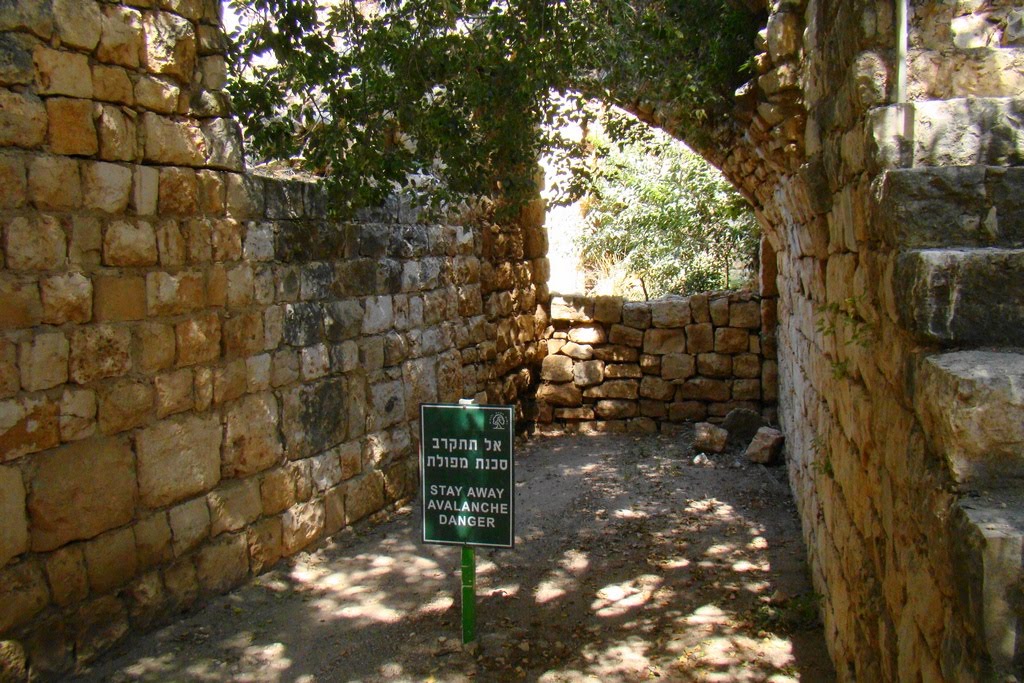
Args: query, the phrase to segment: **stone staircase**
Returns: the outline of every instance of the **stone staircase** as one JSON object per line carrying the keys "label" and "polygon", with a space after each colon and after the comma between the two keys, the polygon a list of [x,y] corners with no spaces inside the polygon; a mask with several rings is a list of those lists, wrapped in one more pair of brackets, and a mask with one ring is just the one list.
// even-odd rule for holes
{"label": "stone staircase", "polygon": [[[1024,168],[1012,166],[1023,162],[1024,130],[1020,122],[1024,103],[1020,98],[969,98],[889,107],[876,114],[877,162],[898,167],[888,171],[878,193],[882,237],[897,254],[892,276],[900,322],[920,350],[912,376],[913,405],[931,451],[944,460],[959,495],[949,520],[957,585],[957,602],[967,625],[988,650],[993,676],[1021,675],[1024,664],[1024,310]],[[958,653],[946,652],[950,660],[958,659]]]}

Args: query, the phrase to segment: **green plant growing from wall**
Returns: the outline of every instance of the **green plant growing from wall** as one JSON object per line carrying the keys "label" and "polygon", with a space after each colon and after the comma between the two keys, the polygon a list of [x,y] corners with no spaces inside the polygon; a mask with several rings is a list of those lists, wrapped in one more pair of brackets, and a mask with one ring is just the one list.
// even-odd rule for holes
{"label": "green plant growing from wall", "polygon": [[[832,338],[838,346],[868,348],[875,338],[875,329],[859,313],[858,306],[862,304],[865,294],[846,298],[840,302],[832,302],[821,307],[818,312],[815,328],[818,333]],[[832,359],[830,363],[833,379],[843,379],[850,376],[850,360]]]}
{"label": "green plant growing from wall", "polygon": [[387,0],[374,2],[307,0],[231,0],[242,26],[231,38],[229,93],[255,160],[287,158],[324,177],[336,213],[347,213],[360,206],[377,205],[401,187],[426,188],[437,205],[472,197],[500,195],[513,203],[536,195],[536,159],[550,149],[580,158],[587,150],[561,133],[563,123],[586,118],[582,106],[565,108],[566,99],[581,105],[585,96],[630,105],[647,101],[672,110],[677,130],[694,144],[710,141],[710,131],[729,116],[734,89],[747,77],[741,70],[753,54],[754,35],[764,20],[764,10],[753,12],[723,0]]}

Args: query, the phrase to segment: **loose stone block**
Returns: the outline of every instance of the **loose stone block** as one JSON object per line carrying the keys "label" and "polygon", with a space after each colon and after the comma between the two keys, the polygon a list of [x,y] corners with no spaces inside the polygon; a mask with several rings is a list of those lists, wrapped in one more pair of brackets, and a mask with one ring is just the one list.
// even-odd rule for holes
{"label": "loose stone block", "polygon": [[702,422],[695,425],[694,448],[701,451],[713,453],[720,453],[724,451],[727,445],[728,433],[726,430],[706,422]]}
{"label": "loose stone block", "polygon": [[96,154],[99,149],[98,137],[93,116],[93,102],[88,99],[77,99],[57,97],[48,99],[46,103],[49,149],[53,154],[90,156]]}
{"label": "loose stone block", "polygon": [[89,590],[88,578],[82,544],[75,544],[61,548],[47,556],[45,560],[45,569],[52,592],[52,599],[57,605],[64,606],[83,600],[87,597]]}
{"label": "loose stone block", "polygon": [[127,328],[104,325],[94,325],[75,328],[71,334],[70,363],[70,379],[79,384],[85,384],[100,379],[119,376],[128,372],[131,367],[130,347],[131,343],[131,333]]}
{"label": "loose stone block", "polygon": [[81,182],[78,161],[70,158],[51,156],[35,156],[29,164],[28,187],[31,200],[35,207],[42,210],[69,210],[81,207]]}
{"label": "loose stone block", "polygon": [[96,393],[87,389],[76,389],[68,387],[60,397],[60,441],[74,441],[91,436],[96,432]]}
{"label": "loose stone block", "polygon": [[622,322],[625,326],[637,329],[644,330],[650,327],[652,319],[650,304],[643,302],[626,302],[623,307],[623,317]]}
{"label": "loose stone block", "polygon": [[98,395],[98,420],[100,431],[106,434],[112,434],[139,426],[148,420],[153,405],[154,391],[148,380],[124,380],[105,386]]}
{"label": "loose stone block", "polygon": [[142,503],[151,508],[160,507],[209,490],[219,481],[221,474],[221,426],[216,416],[190,416],[162,421],[140,431],[137,436],[139,494]]}
{"label": "loose stone block", "polygon": [[640,387],[640,397],[664,401],[671,400],[675,393],[675,385],[668,381],[652,376],[646,376],[641,380]]}
{"label": "loose stone block", "polygon": [[90,587],[93,592],[101,594],[109,592],[129,581],[137,571],[137,559],[134,535],[131,528],[123,528],[110,531],[83,545]]}
{"label": "loose stone block", "polygon": [[[277,402],[273,394],[266,392],[247,396],[233,404],[226,412],[226,434],[223,463],[221,467],[224,477],[244,477],[269,468],[281,460],[282,448],[278,432],[279,416]],[[310,406],[309,410],[316,411],[317,406]]]}
{"label": "loose stone block", "polygon": [[715,353],[697,354],[697,370],[698,374],[710,377],[728,378],[732,375],[732,356]]}
{"label": "loose stone block", "polygon": [[61,95],[73,98],[91,99],[93,95],[91,72],[87,55],[79,53],[52,49],[43,45],[38,45],[33,53],[36,76],[36,93],[48,95]]}
{"label": "loose stone block", "polygon": [[65,264],[67,252],[67,242],[65,234],[58,220],[51,216],[43,216],[31,221],[27,218],[19,217],[10,221],[5,231],[6,265],[15,270],[53,270],[61,268]]}
{"label": "loose stone block", "polygon": [[215,537],[226,531],[235,531],[240,529],[259,518],[262,512],[259,481],[252,478],[243,481],[229,482],[219,487],[207,495],[207,502],[210,510],[211,524],[211,536]]}
{"label": "loose stone block", "polygon": [[714,350],[714,327],[709,323],[700,323],[698,324],[690,325],[686,327],[686,351],[691,354],[707,353]]}
{"label": "loose stone block", "polygon": [[100,322],[140,320],[146,318],[146,291],[145,282],[142,277],[122,275],[97,276],[94,281],[94,297],[93,310],[96,321]]}
{"label": "loose stone block", "polygon": [[17,93],[4,89],[0,89],[0,145],[21,147],[29,149],[41,147],[46,137],[48,120],[45,107],[38,98],[30,94]]}
{"label": "loose stone block", "polygon": [[87,208],[114,214],[123,213],[127,207],[132,186],[132,172],[130,168],[121,165],[102,162],[82,163],[81,170],[84,204]]}
{"label": "loose stone block", "polygon": [[69,342],[62,332],[37,334],[31,341],[22,342],[19,346],[19,364],[22,388],[28,391],[38,391],[54,387],[66,382],[68,377]]}
{"label": "loose stone block", "polygon": [[152,225],[146,221],[128,221],[118,220],[110,223],[104,233],[103,248],[103,263],[109,266],[148,266],[157,264],[158,256],[155,232]]}
{"label": "loose stone block", "polygon": [[643,345],[644,331],[622,325],[614,324],[611,328],[609,340],[612,344],[624,345],[638,348]]}
{"label": "loose stone block", "polygon": [[555,355],[545,357],[542,363],[541,378],[547,381],[556,382],[567,382],[573,380],[573,359],[567,356]]}
{"label": "loose stone block", "polygon": [[59,421],[57,404],[46,398],[32,398],[24,397],[17,400],[0,401],[0,460],[12,460],[28,453],[32,453],[59,445]]}
{"label": "loose stone block", "polygon": [[671,353],[682,353],[686,352],[686,338],[682,330],[648,329],[644,334],[644,341],[643,352],[649,354],[657,354],[661,355]]}
{"label": "loose stone block", "polygon": [[684,327],[692,322],[689,299],[683,298],[668,298],[651,302],[650,306],[653,326],[659,328],[673,328]]}
{"label": "loose stone block", "polygon": [[39,552],[52,550],[70,541],[91,538],[102,532],[128,523],[134,514],[136,491],[134,459],[127,439],[104,437],[77,442],[38,456],[28,507],[31,520],[32,550]]}
{"label": "loose stone block", "polygon": [[179,322],[175,327],[176,346],[178,359],[176,364],[180,367],[212,361],[220,356],[221,347],[221,327],[219,318],[214,312],[206,315]]}
{"label": "loose stone block", "polygon": [[573,368],[573,380],[576,385],[582,387],[587,387],[604,382],[604,361],[597,361],[588,361],[576,363]]}
{"label": "loose stone block", "polygon": [[0,467],[0,566],[6,565],[10,559],[29,549],[29,535],[25,501],[26,495],[21,473],[17,467]]}
{"label": "loose stone block", "polygon": [[597,326],[575,326],[569,330],[568,337],[570,341],[583,345],[596,345],[606,342],[606,334],[603,327]]}
{"label": "loose stone block", "polygon": [[696,371],[696,364],[694,356],[690,354],[667,354],[661,358],[660,375],[666,380],[686,379],[693,376]]}
{"label": "loose stone block", "polygon": [[167,513],[172,534],[172,544],[174,555],[180,557],[193,550],[209,538],[210,519],[208,506],[204,497],[198,497],[171,508]]}
{"label": "loose stone block", "polygon": [[0,570],[0,602],[5,606],[0,612],[0,632],[7,633],[15,626],[26,623],[49,603],[49,595],[44,574],[37,562],[20,562]]}
{"label": "loose stone block", "polygon": [[93,289],[91,280],[80,273],[71,273],[47,278],[40,281],[40,288],[42,308],[42,322],[54,325],[61,325],[65,323],[87,323],[92,317],[92,303]]}
{"label": "loose stone block", "polygon": [[677,391],[677,398],[684,400],[694,400],[724,402],[730,399],[731,392],[729,384],[725,381],[721,380],[702,378],[689,379],[681,385]]}
{"label": "loose stone block", "polygon": [[609,380],[600,385],[587,388],[582,395],[588,398],[629,399],[637,399],[639,396],[639,383],[635,380]]}
{"label": "loose stone block", "polygon": [[158,419],[189,410],[194,404],[192,371],[188,369],[184,369],[158,376],[153,380],[156,394],[156,410]]}
{"label": "loose stone block", "polygon": [[748,342],[749,334],[746,329],[726,327],[715,330],[715,341],[714,350],[719,353],[725,353],[730,354],[747,352],[749,346]]}
{"label": "loose stone block", "polygon": [[781,452],[784,441],[782,433],[769,427],[762,427],[758,431],[745,453],[746,458],[752,462],[763,464],[772,464],[778,457]]}
{"label": "loose stone block", "polygon": [[582,402],[582,394],[579,388],[571,384],[544,384],[539,387],[537,393],[537,399],[556,406],[579,406]]}
{"label": "loose stone block", "polygon": [[323,502],[318,500],[295,504],[282,515],[282,542],[286,555],[294,554],[319,538],[323,531],[325,524],[325,510]]}
{"label": "loose stone block", "polygon": [[639,409],[638,405],[635,401],[621,400],[599,400],[595,406],[594,411],[597,416],[602,419],[621,419],[635,417],[638,413]]}

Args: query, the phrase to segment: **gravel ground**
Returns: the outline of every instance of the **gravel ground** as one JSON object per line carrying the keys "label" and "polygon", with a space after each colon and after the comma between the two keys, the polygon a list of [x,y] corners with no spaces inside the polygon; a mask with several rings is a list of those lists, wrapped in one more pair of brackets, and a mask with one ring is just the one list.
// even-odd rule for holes
{"label": "gravel ground", "polygon": [[808,582],[799,527],[783,469],[747,464],[735,452],[694,460],[691,430],[675,436],[615,436],[538,439],[516,446],[516,547],[511,550],[478,551],[478,643],[463,647],[460,639],[459,548],[421,544],[417,501],[387,521],[336,537],[313,552],[299,554],[241,588],[149,635],[135,635],[83,674],[83,681],[243,681],[308,683],[334,681],[643,681],[833,681],[834,677],[817,617],[817,599]]}

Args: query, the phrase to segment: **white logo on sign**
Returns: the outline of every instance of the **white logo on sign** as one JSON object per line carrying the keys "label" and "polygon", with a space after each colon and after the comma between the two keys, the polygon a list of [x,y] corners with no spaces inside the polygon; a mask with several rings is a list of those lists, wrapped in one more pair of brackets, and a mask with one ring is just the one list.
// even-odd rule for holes
{"label": "white logo on sign", "polygon": [[490,419],[491,429],[505,429],[507,426],[507,421],[506,416],[502,413],[493,413]]}

